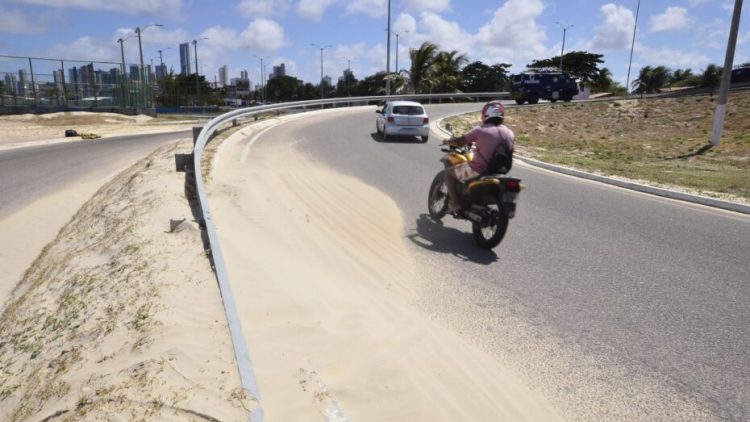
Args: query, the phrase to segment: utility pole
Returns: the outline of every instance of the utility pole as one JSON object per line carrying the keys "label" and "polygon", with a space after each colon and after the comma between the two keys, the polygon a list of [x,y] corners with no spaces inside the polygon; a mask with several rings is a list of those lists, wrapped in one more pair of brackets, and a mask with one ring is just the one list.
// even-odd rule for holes
{"label": "utility pole", "polygon": [[710,142],[715,146],[719,146],[723,128],[729,87],[731,83],[731,76],[739,26],[742,4],[742,0],[735,0],[735,4],[730,31],[725,59],[722,81],[720,87],[712,134]]}
{"label": "utility pole", "polygon": [[633,34],[631,45],[631,47],[629,63],[626,82],[626,87],[627,93],[630,93],[630,88],[629,83],[632,61],[633,53],[637,27],[637,23],[639,14],[640,4],[640,0],[638,0],[635,18]]}

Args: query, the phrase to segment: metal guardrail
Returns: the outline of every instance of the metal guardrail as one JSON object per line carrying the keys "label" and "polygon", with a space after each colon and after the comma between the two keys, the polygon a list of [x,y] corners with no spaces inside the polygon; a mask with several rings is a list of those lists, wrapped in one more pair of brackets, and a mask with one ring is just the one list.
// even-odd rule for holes
{"label": "metal guardrail", "polygon": [[[475,101],[480,98],[488,98],[503,99],[509,96],[509,92],[486,93],[397,95],[391,96],[352,97],[293,102],[252,107],[228,112],[209,121],[203,128],[198,136],[194,147],[193,160],[195,179],[204,226],[207,232],[216,275],[223,301],[243,389],[248,393],[260,404],[260,395],[248,349],[232,292],[215,224],[208,205],[206,192],[201,170],[202,152],[218,129],[227,124],[234,124],[235,119],[250,117],[262,113],[285,110],[330,105],[347,105],[398,100],[466,99]],[[250,413],[250,420],[254,422],[262,422],[263,412],[260,405]]]}

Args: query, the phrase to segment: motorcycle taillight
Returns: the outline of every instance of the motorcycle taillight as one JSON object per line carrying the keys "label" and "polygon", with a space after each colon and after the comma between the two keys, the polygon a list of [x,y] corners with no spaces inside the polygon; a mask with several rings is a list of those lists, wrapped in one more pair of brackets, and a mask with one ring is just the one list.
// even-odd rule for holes
{"label": "motorcycle taillight", "polygon": [[518,191],[520,187],[519,182],[515,180],[507,180],[505,184],[506,189],[513,191]]}

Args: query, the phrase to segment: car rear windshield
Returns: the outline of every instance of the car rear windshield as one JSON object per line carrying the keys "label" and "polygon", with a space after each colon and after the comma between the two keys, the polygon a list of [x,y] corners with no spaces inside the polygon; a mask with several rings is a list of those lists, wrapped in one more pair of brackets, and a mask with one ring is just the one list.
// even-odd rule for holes
{"label": "car rear windshield", "polygon": [[418,106],[407,106],[404,105],[400,106],[393,106],[393,114],[406,115],[420,115],[424,114],[423,108]]}

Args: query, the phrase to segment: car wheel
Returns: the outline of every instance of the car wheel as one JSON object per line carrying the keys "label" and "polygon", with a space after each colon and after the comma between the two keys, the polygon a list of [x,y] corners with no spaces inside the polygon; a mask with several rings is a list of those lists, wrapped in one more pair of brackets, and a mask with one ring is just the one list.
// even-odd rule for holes
{"label": "car wheel", "polygon": [[423,143],[429,142],[428,141],[428,136],[422,136],[421,139]]}
{"label": "car wheel", "polygon": [[516,104],[521,105],[523,105],[525,101],[523,98],[518,98],[516,99],[515,100]]}
{"label": "car wheel", "polygon": [[381,133],[380,127],[377,121],[376,122],[376,131],[378,134],[382,134]]}

